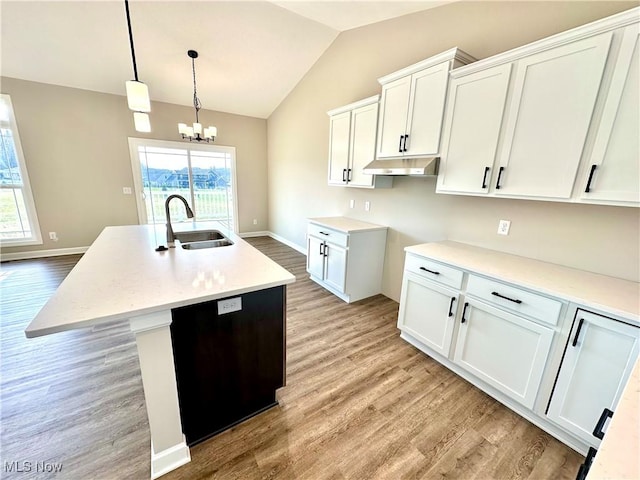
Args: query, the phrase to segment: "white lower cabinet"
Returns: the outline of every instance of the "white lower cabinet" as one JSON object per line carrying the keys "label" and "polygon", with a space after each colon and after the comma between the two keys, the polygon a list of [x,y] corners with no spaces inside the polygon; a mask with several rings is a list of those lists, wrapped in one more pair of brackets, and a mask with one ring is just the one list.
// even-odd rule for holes
{"label": "white lower cabinet", "polygon": [[347,250],[334,244],[330,244],[323,240],[310,236],[308,238],[307,271],[313,276],[324,282],[328,285],[342,292],[344,291],[346,276]]}
{"label": "white lower cabinet", "polygon": [[638,357],[640,334],[640,328],[589,312],[578,309],[569,337],[547,413],[548,418],[592,446],[597,447],[601,441],[593,435],[594,428],[605,408],[614,411],[627,380]]}
{"label": "white lower cabinet", "polygon": [[418,340],[447,358],[450,351],[455,322],[459,293],[455,291],[426,280],[415,274],[407,272],[404,277],[402,289],[399,315],[398,320],[398,328],[409,333]]}
{"label": "white lower cabinet", "polygon": [[468,299],[464,304],[460,327],[456,342],[454,362],[503,393],[527,407],[532,408],[536,397],[555,330],[543,326],[516,315],[511,314],[478,301]]}

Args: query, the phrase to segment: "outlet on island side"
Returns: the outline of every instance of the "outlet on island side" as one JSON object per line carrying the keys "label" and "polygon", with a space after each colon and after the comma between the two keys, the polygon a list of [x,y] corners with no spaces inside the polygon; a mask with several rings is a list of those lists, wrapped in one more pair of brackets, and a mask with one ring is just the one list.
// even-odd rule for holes
{"label": "outlet on island side", "polygon": [[500,235],[508,235],[510,227],[510,223],[512,223],[508,220],[501,220],[500,219],[497,233]]}

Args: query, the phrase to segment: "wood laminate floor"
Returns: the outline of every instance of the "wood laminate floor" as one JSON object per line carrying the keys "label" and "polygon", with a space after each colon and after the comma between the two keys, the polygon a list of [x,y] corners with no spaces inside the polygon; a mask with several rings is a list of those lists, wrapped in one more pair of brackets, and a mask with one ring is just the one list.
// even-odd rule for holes
{"label": "wood laminate floor", "polygon": [[[378,479],[422,478],[431,479],[574,479],[582,457],[400,339],[396,325],[398,304],[380,295],[348,305],[307,279],[304,256],[268,237],[247,239],[250,243],[296,275],[297,283],[288,286],[287,365],[287,386],[279,391],[279,405],[191,449],[192,463],[164,476],[162,480],[195,479]],[[64,257],[4,263],[0,271],[1,436],[0,443],[1,478],[116,479],[150,479],[150,438],[135,342],[126,322],[116,322],[92,329],[73,331],[27,340],[22,331],[80,257]],[[55,468],[58,463],[63,469],[57,473],[37,471]]]}

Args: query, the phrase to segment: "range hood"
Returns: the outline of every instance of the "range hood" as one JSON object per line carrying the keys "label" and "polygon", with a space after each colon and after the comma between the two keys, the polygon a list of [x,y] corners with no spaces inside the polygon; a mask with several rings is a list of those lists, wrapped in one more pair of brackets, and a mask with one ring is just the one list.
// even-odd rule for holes
{"label": "range hood", "polygon": [[400,175],[423,176],[435,176],[438,172],[439,157],[428,157],[426,158],[407,158],[379,160],[375,160],[368,164],[363,170],[364,174],[383,175]]}

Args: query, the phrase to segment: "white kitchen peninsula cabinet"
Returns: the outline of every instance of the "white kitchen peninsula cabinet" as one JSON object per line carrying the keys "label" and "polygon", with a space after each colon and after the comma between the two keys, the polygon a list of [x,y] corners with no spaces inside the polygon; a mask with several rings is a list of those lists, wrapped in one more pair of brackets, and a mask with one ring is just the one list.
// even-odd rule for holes
{"label": "white kitchen peninsula cabinet", "polygon": [[638,24],[624,28],[619,52],[602,116],[595,138],[594,146],[577,187],[582,202],[604,203],[609,202],[626,202],[630,205],[640,205],[640,104],[639,89],[640,81],[639,68],[640,49],[639,40],[640,28]]}
{"label": "white kitchen peninsula cabinet", "polygon": [[490,187],[500,132],[502,127],[506,96],[511,72],[511,64],[505,64],[462,77],[456,77],[454,71],[451,78],[447,111],[447,121],[444,128],[440,171],[437,182],[437,193],[445,192],[487,194]]}
{"label": "white kitchen peninsula cabinet", "polygon": [[438,154],[449,71],[453,68],[473,62],[475,59],[459,49],[455,48],[378,79],[382,89],[381,105],[378,124],[379,132],[378,139],[377,158],[414,157],[433,155]]}
{"label": "white kitchen peninsula cabinet", "polygon": [[526,407],[532,408],[534,404],[555,330],[543,326],[524,318],[468,298],[464,305],[455,350],[454,362]]}
{"label": "white kitchen peninsula cabinet", "polygon": [[381,293],[382,287],[382,277],[385,253],[387,227],[344,217],[309,218],[307,234],[307,270],[311,279],[348,303],[356,301]]}
{"label": "white kitchen peninsula cabinet", "polygon": [[574,321],[547,414],[551,420],[576,435],[595,448],[599,446],[601,440],[592,435],[604,408],[614,411],[633,368],[638,357],[640,337],[640,328],[583,310],[578,310]]}
{"label": "white kitchen peninsula cabinet", "polygon": [[328,180],[329,185],[335,185],[366,188],[377,188],[390,187],[392,183],[392,177],[381,177],[363,173],[363,168],[375,158],[379,94],[348,105],[329,111],[330,123],[329,157]]}
{"label": "white kitchen peninsula cabinet", "polygon": [[445,119],[437,192],[441,193],[632,206],[639,206],[640,176],[638,137],[638,23],[640,9],[636,8],[482,60],[452,71]]}

